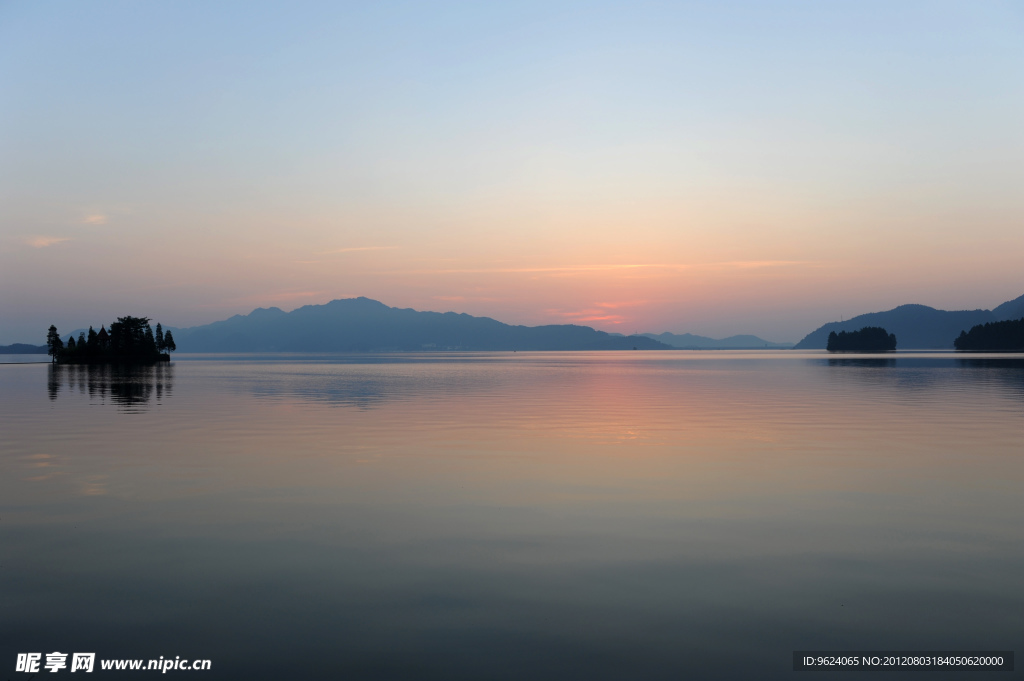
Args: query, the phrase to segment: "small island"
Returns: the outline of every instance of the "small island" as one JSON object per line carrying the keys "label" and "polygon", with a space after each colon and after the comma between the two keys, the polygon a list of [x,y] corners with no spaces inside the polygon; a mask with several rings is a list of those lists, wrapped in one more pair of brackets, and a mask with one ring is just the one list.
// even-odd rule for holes
{"label": "small island", "polygon": [[63,364],[151,364],[169,361],[171,352],[177,349],[171,331],[164,332],[162,326],[158,323],[154,334],[149,318],[125,316],[110,325],[109,333],[103,325],[98,333],[90,326],[88,333],[81,332],[77,340],[71,335],[65,344],[55,326],[51,325],[47,335],[47,351],[54,363]]}
{"label": "small island", "polygon": [[1011,320],[987,323],[974,326],[967,332],[962,331],[959,337],[954,340],[954,348],[959,351],[990,352],[1024,352],[1024,318],[1017,320]]}
{"label": "small island", "polygon": [[843,352],[876,353],[895,351],[897,342],[895,335],[887,332],[883,327],[865,327],[860,330],[851,332],[842,331],[838,333],[834,332],[829,333],[826,350],[830,352]]}

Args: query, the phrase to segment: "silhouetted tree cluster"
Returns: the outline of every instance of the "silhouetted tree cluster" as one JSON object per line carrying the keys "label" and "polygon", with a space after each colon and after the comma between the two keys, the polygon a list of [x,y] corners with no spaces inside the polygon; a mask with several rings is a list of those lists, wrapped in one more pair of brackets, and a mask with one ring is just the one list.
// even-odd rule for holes
{"label": "silhouetted tree cluster", "polygon": [[830,352],[884,352],[895,351],[897,342],[896,336],[887,332],[883,327],[865,327],[860,330],[851,332],[842,331],[837,334],[834,330],[829,335],[826,349]]}
{"label": "silhouetted tree cluster", "polygon": [[959,337],[954,340],[954,347],[961,351],[1024,351],[1024,317],[1023,319],[994,322],[974,326],[967,332],[962,331]]}
{"label": "silhouetted tree cluster", "polygon": [[150,363],[169,360],[169,352],[177,350],[170,330],[165,333],[159,323],[155,335],[148,318],[125,316],[111,324],[109,332],[103,325],[98,333],[90,326],[88,333],[81,332],[77,340],[71,335],[65,344],[61,339],[55,326],[51,325],[47,335],[47,348],[55,363]]}

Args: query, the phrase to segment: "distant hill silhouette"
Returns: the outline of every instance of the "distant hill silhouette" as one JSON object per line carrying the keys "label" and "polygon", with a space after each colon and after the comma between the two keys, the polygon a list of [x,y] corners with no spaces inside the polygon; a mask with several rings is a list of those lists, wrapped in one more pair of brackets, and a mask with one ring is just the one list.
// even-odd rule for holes
{"label": "distant hill silhouette", "polygon": [[901,349],[953,349],[953,342],[961,333],[977,325],[1024,316],[1024,295],[999,306],[993,310],[945,311],[922,305],[910,304],[900,306],[888,311],[863,314],[844,321],[825,324],[806,336],[795,345],[793,349],[825,349],[830,332],[855,331],[865,327],[883,327],[897,336]]}
{"label": "distant hill silhouette", "polygon": [[753,349],[776,348],[793,348],[793,343],[778,343],[767,341],[752,335],[736,335],[721,339],[715,339],[692,334],[674,334],[666,332],[659,334],[646,333],[641,335],[654,339],[678,349]]}
{"label": "distant hill silhouette", "polygon": [[38,346],[34,345],[19,343],[5,346],[0,346],[0,354],[47,354],[47,346],[45,345]]}
{"label": "distant hill silhouette", "polygon": [[671,349],[667,345],[643,336],[616,336],[587,327],[574,325],[553,325],[532,327],[508,325],[489,318],[451,312],[443,313],[394,308],[364,297],[331,301],[323,305],[308,305],[287,313],[278,308],[258,308],[248,315],[237,315],[226,320],[202,326],[174,330],[177,347],[181,352],[349,352],[461,350],[465,351],[558,350],[592,350]]}
{"label": "distant hill silhouette", "polygon": [[1003,303],[992,310],[995,321],[1003,321],[1024,318],[1024,294],[1016,299]]}

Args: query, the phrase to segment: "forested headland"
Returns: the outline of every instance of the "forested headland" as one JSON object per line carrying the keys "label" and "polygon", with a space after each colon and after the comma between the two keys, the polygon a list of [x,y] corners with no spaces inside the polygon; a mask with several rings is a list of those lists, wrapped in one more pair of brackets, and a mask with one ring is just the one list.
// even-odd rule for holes
{"label": "forested headland", "polygon": [[989,352],[1006,351],[1019,352],[1024,351],[1024,318],[1016,320],[1009,320],[976,325],[966,332],[962,331],[959,337],[954,340],[954,347],[959,351],[974,351]]}
{"label": "forested headland", "polygon": [[897,342],[896,335],[888,333],[883,327],[865,327],[856,332],[840,331],[837,335],[834,331],[829,334],[826,349],[830,352],[854,352],[871,353],[895,351]]}
{"label": "forested headland", "polygon": [[158,323],[155,330],[151,327],[149,318],[125,316],[110,324],[109,332],[103,325],[98,333],[91,325],[87,333],[81,331],[77,340],[71,334],[66,342],[62,340],[56,327],[51,325],[47,334],[47,351],[54,363],[85,364],[118,363],[123,364],[150,364],[171,359],[169,353],[177,349],[171,330],[164,332],[162,325]]}

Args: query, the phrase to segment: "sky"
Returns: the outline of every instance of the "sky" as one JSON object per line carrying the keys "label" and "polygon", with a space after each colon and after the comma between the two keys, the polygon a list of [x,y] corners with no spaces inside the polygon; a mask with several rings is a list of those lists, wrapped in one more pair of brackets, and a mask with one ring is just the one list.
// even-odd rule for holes
{"label": "sky", "polygon": [[1024,293],[1024,5],[1018,2],[381,2],[0,2],[0,343],[43,343],[50,323],[67,332],[132,314],[184,328],[271,306],[287,309],[363,295],[396,307],[464,312],[518,324],[578,323],[620,333],[672,331],[718,337],[750,332],[772,341],[795,341],[824,323],[914,302],[944,309],[988,309]]}

